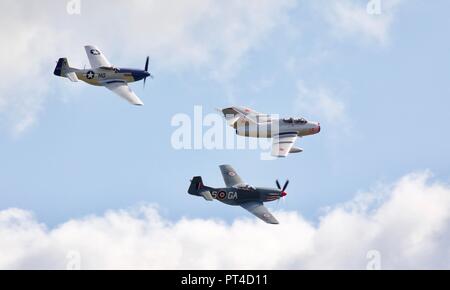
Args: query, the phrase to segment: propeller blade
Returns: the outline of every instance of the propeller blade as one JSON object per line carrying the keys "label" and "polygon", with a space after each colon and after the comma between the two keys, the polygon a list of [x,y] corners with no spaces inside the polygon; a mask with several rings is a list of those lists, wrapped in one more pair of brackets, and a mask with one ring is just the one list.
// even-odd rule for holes
{"label": "propeller blade", "polygon": [[289,183],[289,180],[287,180],[284,185],[282,191],[283,193],[287,187]]}
{"label": "propeller blade", "polygon": [[276,184],[278,189],[282,189],[281,188],[280,184],[278,180],[276,180]]}
{"label": "propeller blade", "polygon": [[149,60],[149,56],[147,56],[145,66],[145,71],[148,72]]}
{"label": "propeller blade", "polygon": [[145,88],[146,80],[147,77],[145,77],[143,81],[143,88]]}

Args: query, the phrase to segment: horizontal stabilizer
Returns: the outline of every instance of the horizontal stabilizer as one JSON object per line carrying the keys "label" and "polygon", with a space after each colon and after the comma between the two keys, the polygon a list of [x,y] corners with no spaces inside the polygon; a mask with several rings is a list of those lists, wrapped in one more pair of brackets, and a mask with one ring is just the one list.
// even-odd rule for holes
{"label": "horizontal stabilizer", "polygon": [[209,201],[213,201],[213,198],[210,192],[210,191],[205,190],[198,193],[206,200]]}
{"label": "horizontal stabilizer", "polygon": [[67,78],[68,78],[73,82],[78,82],[79,79],[78,78],[75,72],[71,72],[66,74]]}

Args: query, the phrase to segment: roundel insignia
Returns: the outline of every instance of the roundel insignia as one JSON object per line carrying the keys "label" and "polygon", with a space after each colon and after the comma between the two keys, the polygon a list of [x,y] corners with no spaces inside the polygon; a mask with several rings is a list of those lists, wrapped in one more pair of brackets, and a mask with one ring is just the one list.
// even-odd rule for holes
{"label": "roundel insignia", "polygon": [[100,55],[100,52],[96,49],[92,49],[90,50],[91,54],[96,55]]}
{"label": "roundel insignia", "polygon": [[93,79],[95,75],[96,74],[92,71],[88,71],[86,74],[86,78],[89,79]]}
{"label": "roundel insignia", "polygon": [[221,190],[218,194],[218,198],[220,199],[224,199],[226,196],[226,192],[222,191]]}
{"label": "roundel insignia", "polygon": [[231,171],[227,174],[232,177],[236,176],[236,173],[235,173]]}

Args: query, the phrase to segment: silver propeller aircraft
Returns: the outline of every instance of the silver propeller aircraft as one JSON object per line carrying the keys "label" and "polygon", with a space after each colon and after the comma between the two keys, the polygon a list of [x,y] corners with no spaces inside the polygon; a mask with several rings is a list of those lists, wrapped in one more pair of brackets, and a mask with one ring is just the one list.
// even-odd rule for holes
{"label": "silver propeller aircraft", "polygon": [[113,66],[96,46],[89,45],[85,47],[85,49],[92,69],[79,69],[70,67],[66,58],[60,58],[53,73],[58,76],[67,78],[74,82],[81,80],[89,84],[97,86],[104,86],[129,102],[134,105],[143,105],[143,103],[135,93],[129,88],[128,83],[138,81],[143,79],[145,84],[147,77],[153,77],[148,71],[149,57],[147,57],[144,70],[123,68],[117,68]]}
{"label": "silver propeller aircraft", "polygon": [[230,165],[221,165],[220,168],[226,187],[224,188],[216,188],[205,186],[200,176],[193,177],[188,192],[190,195],[201,196],[208,201],[218,200],[226,204],[236,206],[240,206],[247,210],[267,223],[272,224],[277,224],[279,223],[263,204],[263,203],[277,200],[287,195],[286,191],[285,191],[290,181],[287,180],[282,188],[277,179],[276,181],[277,189],[271,188],[254,187],[243,182],[243,181],[236,172]]}
{"label": "silver propeller aircraft", "polygon": [[235,129],[237,135],[249,137],[264,138],[273,138],[271,155],[275,157],[285,157],[290,153],[295,153],[302,152],[304,149],[293,146],[298,137],[300,137],[317,134],[321,131],[320,123],[316,122],[310,122],[303,118],[286,118],[282,119],[274,118],[271,115],[259,113],[251,109],[242,107],[228,107],[230,108],[219,109],[223,114],[229,125]]}

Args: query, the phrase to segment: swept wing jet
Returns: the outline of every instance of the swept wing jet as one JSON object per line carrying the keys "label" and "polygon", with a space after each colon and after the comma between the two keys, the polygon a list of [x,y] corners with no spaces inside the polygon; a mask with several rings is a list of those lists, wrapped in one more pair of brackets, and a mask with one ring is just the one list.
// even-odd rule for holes
{"label": "swept wing jet", "polygon": [[272,148],[271,155],[275,157],[285,157],[290,153],[294,153],[303,152],[303,148],[293,146],[298,137],[300,137],[317,134],[321,131],[320,123],[308,121],[304,118],[274,118],[270,115],[257,112],[249,108],[239,107],[228,107],[230,108],[219,109],[229,125],[235,129],[237,135],[248,137],[263,138],[272,138]]}

